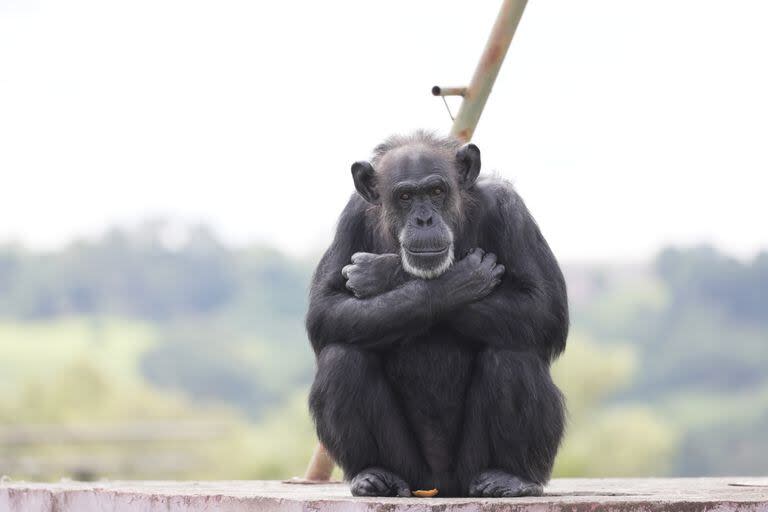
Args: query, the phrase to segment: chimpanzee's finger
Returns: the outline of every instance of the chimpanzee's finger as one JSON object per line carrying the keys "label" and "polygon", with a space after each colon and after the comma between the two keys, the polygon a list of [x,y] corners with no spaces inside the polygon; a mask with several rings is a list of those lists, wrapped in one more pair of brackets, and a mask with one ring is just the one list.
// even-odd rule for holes
{"label": "chimpanzee's finger", "polygon": [[497,257],[494,253],[490,252],[486,253],[483,259],[483,263],[485,264],[487,268],[491,268],[495,265],[497,261]]}
{"label": "chimpanzee's finger", "polygon": [[485,253],[482,249],[478,248],[474,248],[468,257],[472,258],[475,263],[479,264],[482,260],[483,257]]}
{"label": "chimpanzee's finger", "polygon": [[376,255],[371,253],[361,252],[356,252],[351,257],[351,262],[354,264],[370,261],[376,257]]}

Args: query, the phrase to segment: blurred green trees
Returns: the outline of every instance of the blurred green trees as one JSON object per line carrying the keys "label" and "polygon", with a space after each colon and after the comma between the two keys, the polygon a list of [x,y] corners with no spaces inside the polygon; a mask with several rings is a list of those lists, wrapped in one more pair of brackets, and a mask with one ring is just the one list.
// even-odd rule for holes
{"label": "blurred green trees", "polygon": [[[312,262],[297,261],[264,247],[230,248],[220,242],[209,228],[180,229],[162,222],[150,222],[133,229],[114,229],[97,239],[77,242],[57,251],[39,252],[12,245],[0,246],[0,429],[21,425],[139,424],[174,418],[191,425],[222,420],[226,434],[208,442],[181,444],[171,440],[120,446],[129,462],[131,453],[171,453],[148,474],[129,464],[100,472],[110,476],[160,476],[162,465],[173,471],[175,454],[188,452],[171,475],[227,478],[286,477],[301,473],[314,443],[304,397],[313,372],[313,357],[304,333],[303,317]],[[768,415],[768,312],[764,298],[768,283],[768,252],[750,261],[735,260],[709,247],[664,250],[652,265],[567,265],[574,331],[565,354],[552,371],[568,399],[570,418],[568,434],[556,464],[557,475],[755,474],[768,472],[765,432]],[[35,455],[32,444],[10,448],[0,440],[0,474],[10,459]]]}
{"label": "blurred green trees", "polygon": [[629,386],[637,370],[637,357],[628,345],[601,346],[579,334],[571,334],[566,351],[553,367],[553,378],[566,396],[569,413],[569,423],[565,440],[556,460],[555,476],[573,477],[641,476],[668,474],[675,453],[677,436],[675,428],[648,406],[614,403],[609,401],[617,392]]}
{"label": "blurred green trees", "polygon": [[[2,360],[6,369],[26,361],[27,368],[16,367],[14,393],[4,393],[0,403],[0,458],[18,469],[22,460],[33,470],[27,473],[16,471],[15,477],[56,478],[65,473],[81,477],[162,478],[283,478],[301,474],[316,442],[303,391],[298,390],[278,405],[265,410],[255,425],[233,410],[208,401],[152,388],[139,371],[140,354],[157,341],[150,326],[112,319],[95,322],[87,318],[68,318],[48,323],[0,324],[0,347],[7,349]],[[636,360],[628,346],[603,348],[581,336],[572,336],[567,353],[554,367],[554,377],[568,399],[570,417],[568,435],[557,461],[556,476],[661,474],[667,469],[673,453],[675,432],[647,407],[605,406],[613,394],[631,382]],[[68,438],[48,440],[47,435],[58,431],[65,433],[72,429],[92,438],[87,442],[68,442]],[[16,427],[33,439],[14,447],[1,442]],[[23,344],[10,342],[15,338],[26,340]]]}

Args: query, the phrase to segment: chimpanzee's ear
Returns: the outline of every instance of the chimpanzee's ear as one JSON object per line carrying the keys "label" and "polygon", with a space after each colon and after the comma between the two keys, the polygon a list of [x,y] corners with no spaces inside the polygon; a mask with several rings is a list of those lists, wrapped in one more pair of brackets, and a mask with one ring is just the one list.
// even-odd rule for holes
{"label": "chimpanzee's ear", "polygon": [[372,165],[366,161],[358,161],[352,165],[351,170],[355,186],[359,194],[370,203],[377,204],[381,201],[375,187],[375,174]]}
{"label": "chimpanzee's ear", "polygon": [[480,150],[477,146],[471,143],[467,143],[460,148],[457,153],[457,158],[459,177],[459,182],[462,188],[469,188],[473,185],[479,174],[481,166]]}

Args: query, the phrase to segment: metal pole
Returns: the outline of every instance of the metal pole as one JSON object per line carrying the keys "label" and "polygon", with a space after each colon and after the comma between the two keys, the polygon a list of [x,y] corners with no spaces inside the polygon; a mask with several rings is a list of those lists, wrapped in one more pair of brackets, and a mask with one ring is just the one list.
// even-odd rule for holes
{"label": "metal pole", "polygon": [[[433,86],[432,93],[436,96],[463,96],[462,104],[452,126],[451,134],[462,140],[467,141],[471,139],[502,64],[527,2],[527,0],[504,0],[480,60],[468,87],[447,87]],[[321,483],[329,480],[333,470],[334,464],[323,444],[318,443],[303,479],[295,479],[287,481],[293,483]]]}
{"label": "metal pole", "polygon": [[314,450],[313,454],[303,477],[295,477],[283,481],[283,483],[308,485],[317,484],[324,484],[329,483],[335,464],[323,444],[318,442]]}
{"label": "metal pole", "polygon": [[434,95],[458,95],[450,93],[462,92],[463,99],[458,113],[455,118],[451,131],[452,135],[467,142],[471,139],[498,74],[528,0],[504,0],[482,55],[469,85],[466,89],[458,87],[444,88],[437,86],[433,87],[432,91]]}
{"label": "metal pole", "polygon": [[326,482],[330,480],[334,467],[334,463],[324,446],[320,443],[318,443],[311,459],[304,477],[305,480],[311,482],[315,481]]}

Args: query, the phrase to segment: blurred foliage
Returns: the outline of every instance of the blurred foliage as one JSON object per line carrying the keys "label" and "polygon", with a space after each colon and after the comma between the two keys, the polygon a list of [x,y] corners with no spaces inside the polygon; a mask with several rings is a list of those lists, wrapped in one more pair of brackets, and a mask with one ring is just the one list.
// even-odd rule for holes
{"label": "blurred foliage", "polygon": [[603,347],[579,334],[571,334],[568,349],[553,367],[553,378],[566,396],[569,412],[569,423],[566,438],[558,454],[554,474],[561,477],[591,476],[595,477],[653,475],[661,475],[667,472],[676,447],[677,431],[649,406],[611,405],[606,407],[605,402],[620,389],[629,385],[636,370],[636,356],[628,346]]}
{"label": "blurred foliage", "polygon": [[662,252],[657,259],[656,266],[659,275],[669,286],[676,306],[683,307],[689,304],[707,304],[722,310],[729,317],[764,326],[768,323],[768,303],[765,299],[764,291],[768,288],[768,253],[760,253],[748,264],[721,253],[711,247],[704,246],[688,250],[668,249]]}
{"label": "blurred foliage", "polygon": [[[265,420],[258,425],[256,438],[260,441],[253,446],[252,452],[256,466],[254,477],[265,479],[284,478],[288,476],[303,475],[310,457],[317,441],[307,405],[307,395],[299,392],[267,415]],[[335,478],[342,478],[342,472],[336,467]]]}
{"label": "blurred foliage", "polygon": [[[62,470],[79,453],[94,476],[189,478],[280,478],[302,473],[315,441],[304,398],[313,373],[313,357],[304,333],[303,318],[312,263],[293,260],[265,247],[227,248],[206,226],[183,228],[155,220],[131,229],[113,229],[98,239],[78,241],[56,251],[31,251],[11,244],[0,247],[0,435],[12,435],[1,428],[54,427],[93,428],[122,433],[120,424],[143,432],[154,423],[161,434],[171,420],[181,426],[162,440],[137,439],[118,442],[3,444],[0,436],[0,474],[14,468],[14,476],[56,477],[68,474],[89,476],[88,470]],[[574,330],[567,350],[552,372],[567,396],[570,413],[569,430],[556,464],[557,476],[760,474],[767,472],[768,369],[768,252],[750,261],[735,260],[709,247],[663,250],[652,266],[622,265],[567,266]],[[205,440],[191,441],[198,429]]]}
{"label": "blurred foliage", "polygon": [[259,466],[253,458],[252,446],[260,439],[254,427],[229,407],[192,405],[188,398],[160,392],[139,381],[120,382],[88,362],[76,362],[46,376],[25,380],[20,393],[2,395],[0,402],[0,438],[16,439],[16,443],[0,443],[0,466],[7,466],[16,478],[54,479],[69,475],[81,479],[110,478],[238,478],[259,474]]}
{"label": "blurred foliage", "polygon": [[157,342],[157,331],[150,324],[111,317],[62,317],[49,320],[36,322],[0,321],[0,390],[5,394],[13,394],[18,386],[28,380],[47,375],[60,368],[86,361],[97,367],[115,383],[133,382],[140,378],[139,359]]}
{"label": "blurred foliage", "polygon": [[574,309],[574,323],[605,343],[619,339],[637,349],[639,371],[635,382],[616,395],[615,401],[622,403],[642,402],[650,404],[681,432],[678,452],[674,456],[670,473],[689,476],[727,474],[765,474],[768,470],[768,452],[765,441],[764,419],[768,412],[768,303],[763,299],[768,285],[768,253],[761,253],[748,262],[726,256],[710,246],[687,249],[668,249],[660,253],[651,269],[627,271],[596,269],[591,292]]}

